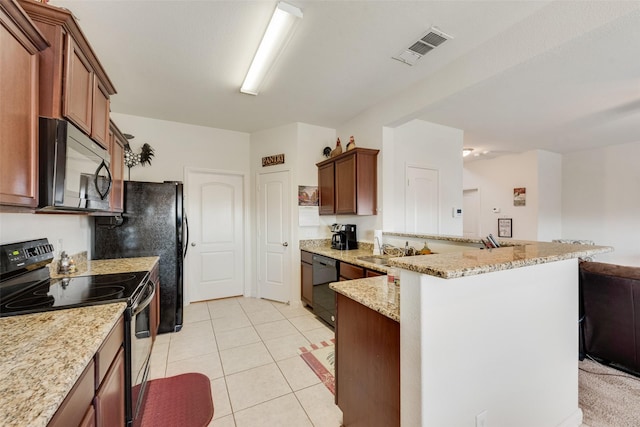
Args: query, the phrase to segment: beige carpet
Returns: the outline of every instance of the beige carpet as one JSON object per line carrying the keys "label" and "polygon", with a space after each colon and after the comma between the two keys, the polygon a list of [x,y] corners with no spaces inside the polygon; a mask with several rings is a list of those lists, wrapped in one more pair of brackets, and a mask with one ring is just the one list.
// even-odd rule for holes
{"label": "beige carpet", "polygon": [[635,427],[640,426],[640,378],[629,375],[625,373],[596,363],[586,359],[579,363],[579,405],[583,412],[583,424],[589,427]]}

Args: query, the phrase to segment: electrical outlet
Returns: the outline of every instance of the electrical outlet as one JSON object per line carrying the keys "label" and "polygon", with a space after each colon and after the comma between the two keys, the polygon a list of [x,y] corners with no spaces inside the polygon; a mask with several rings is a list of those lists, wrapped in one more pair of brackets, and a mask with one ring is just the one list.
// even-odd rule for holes
{"label": "electrical outlet", "polygon": [[488,415],[488,411],[486,410],[475,416],[477,417],[476,418],[476,422],[475,426],[478,427],[488,427],[488,421],[487,419]]}

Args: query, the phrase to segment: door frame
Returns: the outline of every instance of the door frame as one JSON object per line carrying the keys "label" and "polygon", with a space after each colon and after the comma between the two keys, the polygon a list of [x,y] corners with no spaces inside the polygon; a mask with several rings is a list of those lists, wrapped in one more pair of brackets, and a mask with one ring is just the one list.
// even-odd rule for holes
{"label": "door frame", "polygon": [[409,171],[410,168],[421,169],[435,171],[437,174],[437,201],[438,205],[436,211],[436,219],[437,233],[439,233],[442,225],[441,210],[442,201],[441,180],[441,172],[440,168],[423,164],[419,164],[406,162],[405,165],[404,172],[403,211],[403,225],[405,232],[407,228],[407,216],[406,207],[408,195],[407,186]]}
{"label": "door frame", "polygon": [[[481,216],[482,208],[481,209],[482,204],[481,191],[479,187],[473,187],[469,188],[463,188],[463,217],[467,211],[464,208],[464,191],[475,191],[477,195],[477,210],[476,214],[478,223],[477,224],[477,231],[478,233],[477,238],[481,238],[483,234],[482,229],[482,214]],[[463,237],[464,235],[464,224],[463,226]]]}
{"label": "door frame", "polygon": [[[244,271],[243,295],[248,297],[249,293],[248,281],[251,277],[251,263],[246,261],[251,259],[251,237],[250,210],[249,206],[250,198],[250,190],[249,175],[247,172],[184,166],[184,198],[183,203],[187,218],[189,215],[189,202],[188,198],[189,190],[189,173],[207,173],[211,174],[237,176],[242,177],[243,181],[243,233],[244,237],[243,241],[244,249],[243,257]],[[189,269],[184,267],[183,290],[183,305],[186,306],[190,304],[191,300],[191,287],[189,283]],[[189,251],[187,251],[187,256],[184,261],[184,265],[188,266]],[[190,245],[191,241],[186,244]]]}
{"label": "door frame", "polygon": [[261,274],[261,268],[260,237],[258,232],[259,222],[261,214],[258,210],[260,205],[259,201],[261,177],[269,174],[287,172],[289,180],[289,210],[290,214],[289,235],[289,250],[287,255],[291,270],[289,278],[290,283],[288,299],[290,305],[294,299],[294,284],[297,276],[299,277],[300,272],[293,255],[294,251],[299,251],[298,242],[298,236],[294,224],[297,224],[297,216],[294,216],[294,210],[299,206],[293,201],[294,193],[297,198],[297,192],[292,191],[294,184],[292,178],[292,173],[291,169],[278,169],[270,171],[260,171],[256,172],[255,181],[255,237],[254,241],[256,249],[255,250],[256,257],[255,262],[255,297],[262,298],[259,275]]}

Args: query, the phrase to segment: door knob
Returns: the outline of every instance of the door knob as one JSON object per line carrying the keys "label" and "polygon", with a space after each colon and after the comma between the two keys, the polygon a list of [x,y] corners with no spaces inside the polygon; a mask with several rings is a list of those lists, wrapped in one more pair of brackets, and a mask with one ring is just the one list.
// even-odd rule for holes
{"label": "door knob", "polygon": [[195,247],[196,245],[195,241],[194,243],[193,241],[191,244],[192,247]]}
{"label": "door knob", "polygon": [[283,244],[282,242],[282,246],[287,247],[288,246],[288,242],[284,242]]}

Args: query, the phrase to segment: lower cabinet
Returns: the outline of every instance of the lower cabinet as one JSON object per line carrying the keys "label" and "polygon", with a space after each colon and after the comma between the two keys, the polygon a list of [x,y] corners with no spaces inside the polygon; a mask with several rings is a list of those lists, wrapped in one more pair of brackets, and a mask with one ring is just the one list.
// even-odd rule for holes
{"label": "lower cabinet", "polygon": [[313,254],[309,252],[305,251],[301,251],[301,298],[302,302],[308,306],[313,307],[313,265],[312,267]]}
{"label": "lower cabinet", "polygon": [[124,367],[124,349],[121,347],[118,353],[96,394],[94,403],[96,415],[96,426],[100,427],[123,426],[125,419],[125,401],[124,392],[125,388]]}
{"label": "lower cabinet", "polygon": [[391,427],[400,426],[400,330],[399,323],[337,292],[337,305],[335,369],[336,373],[336,403],[343,412],[343,426]]}
{"label": "lower cabinet", "polygon": [[98,350],[50,421],[47,427],[72,427],[77,426],[88,427],[92,426],[103,427],[122,427],[125,423],[125,396],[124,331],[124,318],[121,317]]}
{"label": "lower cabinet", "polygon": [[350,280],[360,279],[365,277],[365,269],[362,267],[342,262],[340,265],[339,273],[341,281]]}

